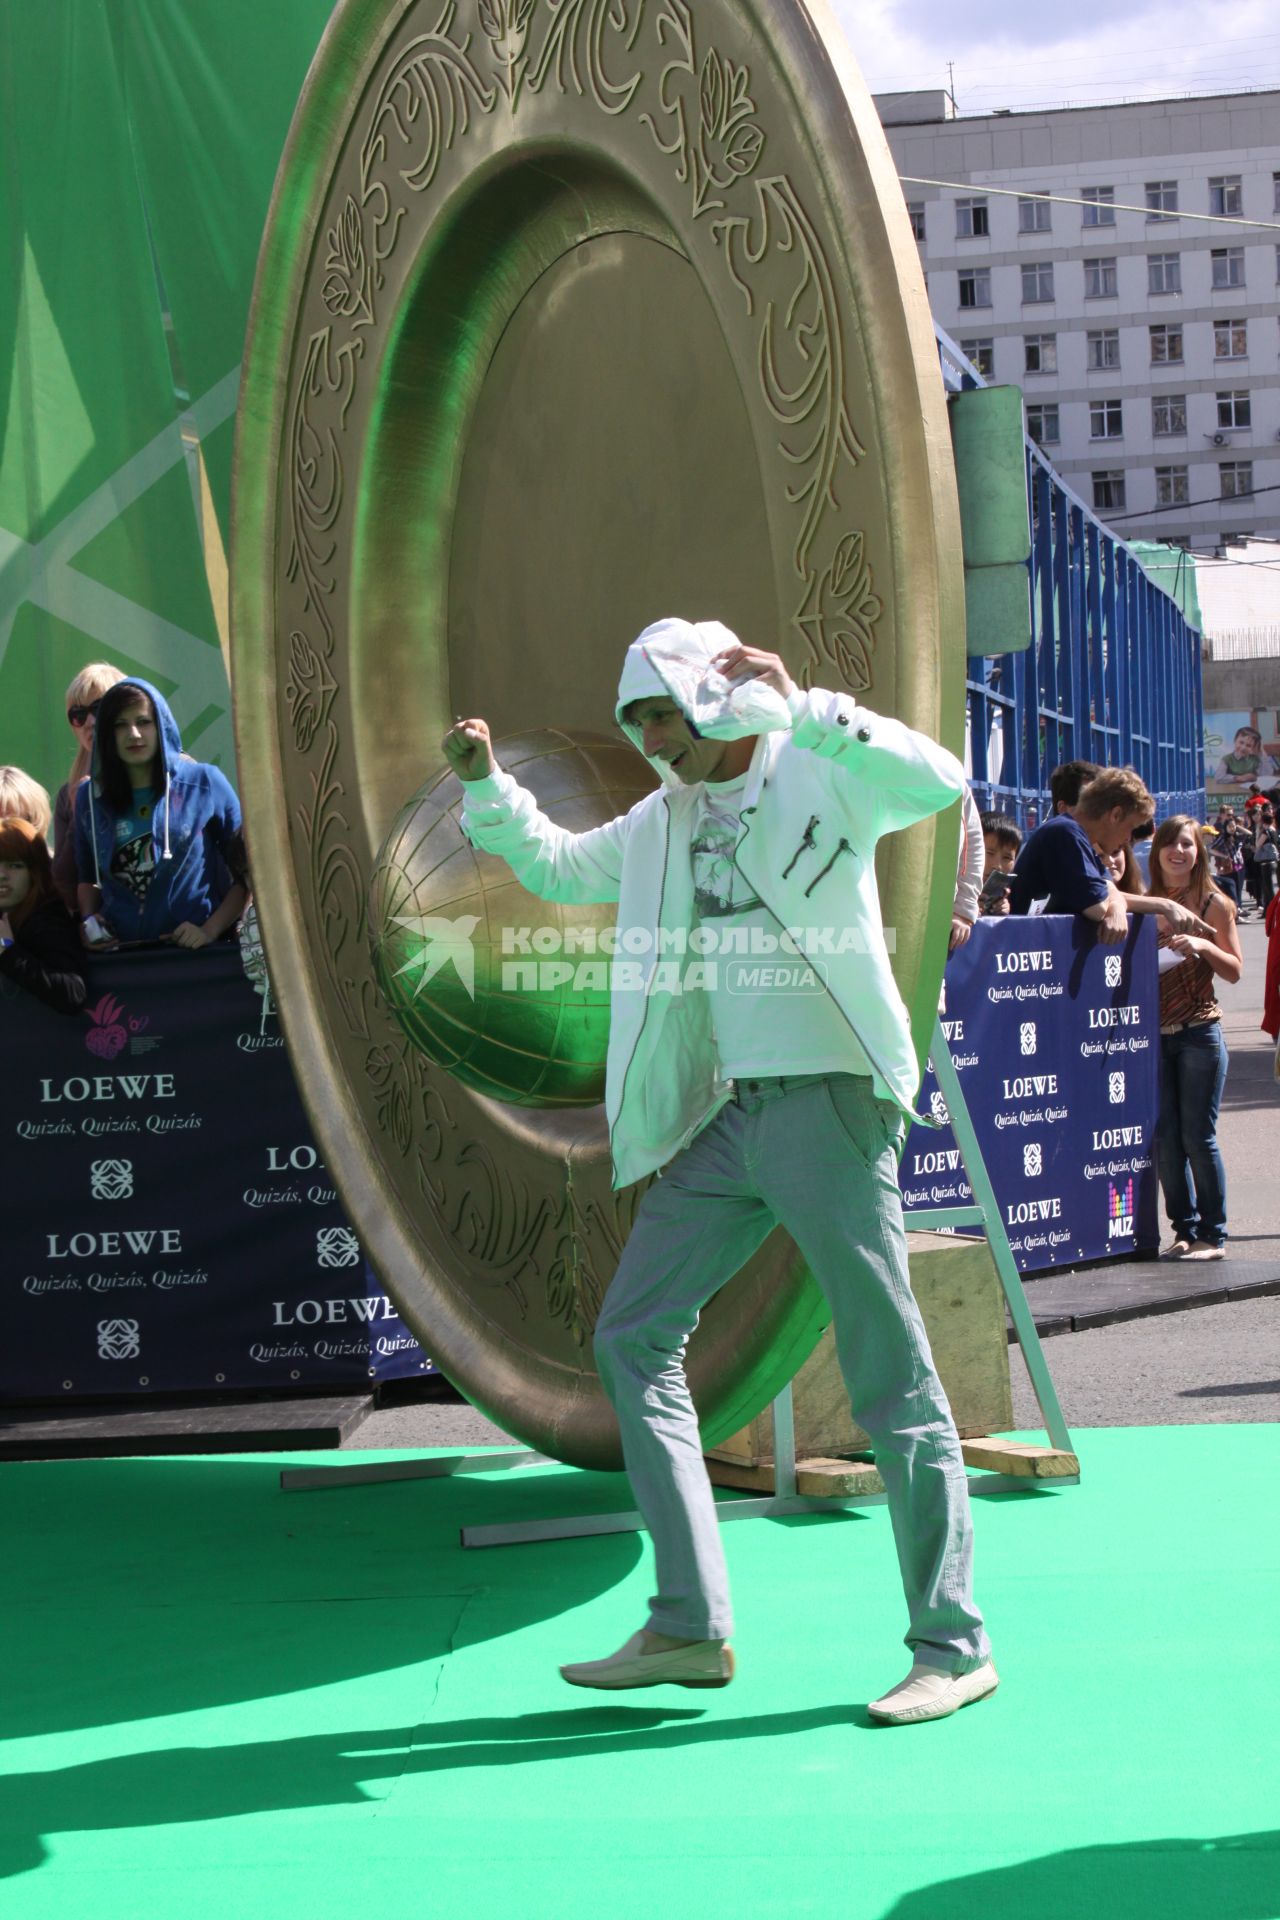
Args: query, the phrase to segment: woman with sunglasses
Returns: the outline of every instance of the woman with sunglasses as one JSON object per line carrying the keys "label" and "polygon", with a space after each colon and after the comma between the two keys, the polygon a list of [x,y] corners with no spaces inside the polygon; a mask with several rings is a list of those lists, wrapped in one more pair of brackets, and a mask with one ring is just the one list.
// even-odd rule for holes
{"label": "woman with sunglasses", "polygon": [[66,695],[67,716],[76,744],[69,777],[57,794],[54,807],[53,833],[54,841],[53,878],[56,891],[70,912],[75,913],[77,901],[77,878],[73,829],[76,792],[90,771],[97,710],[103,695],[126,676],[117,668],[106,663],[92,663],[81,670],[70,683]]}

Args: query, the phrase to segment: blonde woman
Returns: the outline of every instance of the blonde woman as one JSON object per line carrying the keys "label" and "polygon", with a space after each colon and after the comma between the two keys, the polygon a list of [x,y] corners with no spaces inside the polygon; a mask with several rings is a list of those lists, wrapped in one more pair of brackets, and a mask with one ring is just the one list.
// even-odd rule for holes
{"label": "blonde woman", "polygon": [[0,766],[0,816],[14,817],[28,821],[41,837],[47,839],[51,820],[51,807],[48,794],[41,784],[18,766]]}
{"label": "blonde woman", "polygon": [[53,818],[53,877],[57,892],[72,914],[76,911],[77,875],[75,861],[73,826],[75,796],[81,783],[90,772],[97,711],[102,695],[126,676],[117,667],[104,663],[93,663],[83,668],[73,679],[66,691],[66,712],[76,744],[73,760],[68,778],[56,796]]}
{"label": "blonde woman", "polygon": [[1211,930],[1207,936],[1186,932],[1162,934],[1161,945],[1181,958],[1160,975],[1161,1103],[1156,1142],[1159,1178],[1174,1236],[1163,1257],[1206,1261],[1223,1259],[1227,1234],[1225,1172],[1215,1133],[1228,1062],[1215,986],[1217,978],[1234,985],[1242,975],[1242,956],[1234,901],[1214,883],[1202,830],[1192,817],[1178,813],[1163,821],[1152,838],[1150,862],[1150,894],[1180,903],[1199,915]]}

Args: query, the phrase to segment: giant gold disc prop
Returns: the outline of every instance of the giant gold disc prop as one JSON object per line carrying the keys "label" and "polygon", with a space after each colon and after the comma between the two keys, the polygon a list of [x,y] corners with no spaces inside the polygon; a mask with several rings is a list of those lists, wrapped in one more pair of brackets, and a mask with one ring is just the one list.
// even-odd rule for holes
{"label": "giant gold disc prop", "polygon": [[[872,104],[825,5],[771,0],[345,0],[334,13],[294,116],[260,259],[239,418],[233,548],[235,719],[256,886],[275,988],[302,1096],[360,1239],[404,1317],[442,1368],[506,1428],[571,1463],[618,1465],[617,1429],[592,1367],[590,1333],[640,1194],[612,1192],[602,1110],[579,1075],[562,1105],[516,1104],[426,1058],[383,995],[368,902],[389,900],[384,848],[460,845],[456,797],[437,785],[440,738],[455,714],[484,714],[496,736],[520,735],[554,817],[580,828],[628,798],[621,749],[588,737],[609,727],[623,649],[648,621],[669,613],[727,621],[749,643],[782,651],[798,680],[844,690],[955,745],[963,706],[963,581],[948,431],[923,281],[899,186]],[[778,1234],[707,1309],[689,1348],[689,1376],[709,1445],[766,1403],[812,1346],[825,1315],[790,1243]],[[879,869],[899,980],[923,1037],[932,1025],[956,864],[951,824],[938,841],[928,826],[888,842]],[[433,811],[419,834],[404,813],[421,791]],[[651,782],[636,758],[633,793]]]}

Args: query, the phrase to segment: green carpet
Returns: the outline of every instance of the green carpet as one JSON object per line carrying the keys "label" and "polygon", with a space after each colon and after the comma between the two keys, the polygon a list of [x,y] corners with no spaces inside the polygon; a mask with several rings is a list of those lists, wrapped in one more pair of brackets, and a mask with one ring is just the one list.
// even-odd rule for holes
{"label": "green carpet", "polygon": [[864,1704],[906,1672],[902,1604],[886,1511],[727,1528],[738,1617],[739,1680],[723,1693],[645,1692],[610,1701],[564,1688],[556,1663],[608,1652],[641,1622],[648,1587],[646,1543],[630,1535],[462,1553],[459,1524],[624,1504],[625,1482],[564,1470],[282,1496],[276,1457],[33,1464],[0,1468],[6,1519],[0,1913],[8,1920],[320,1920],[380,1912],[486,1920],[704,1920],[704,1916],[832,1916],[856,1920],[1269,1920],[1280,1917],[1280,1534],[1276,1522],[1280,1435],[1273,1426],[1214,1426],[1083,1432],[1080,1488],[975,1499],[978,1587],[1004,1683],[995,1698],[932,1727],[876,1729]]}

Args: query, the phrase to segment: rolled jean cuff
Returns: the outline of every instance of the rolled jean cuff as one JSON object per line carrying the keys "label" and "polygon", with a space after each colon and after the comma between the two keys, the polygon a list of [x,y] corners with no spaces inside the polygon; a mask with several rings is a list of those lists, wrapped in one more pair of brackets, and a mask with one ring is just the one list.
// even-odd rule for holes
{"label": "rolled jean cuff", "polygon": [[949,1653],[942,1649],[931,1646],[910,1646],[913,1663],[956,1677],[973,1671],[987,1663],[991,1657],[989,1645],[982,1651],[972,1655]]}
{"label": "rolled jean cuff", "polygon": [[727,1615],[721,1620],[713,1618],[697,1624],[678,1619],[674,1616],[651,1611],[646,1622],[646,1630],[677,1639],[726,1641],[731,1639],[733,1631],[732,1617]]}

